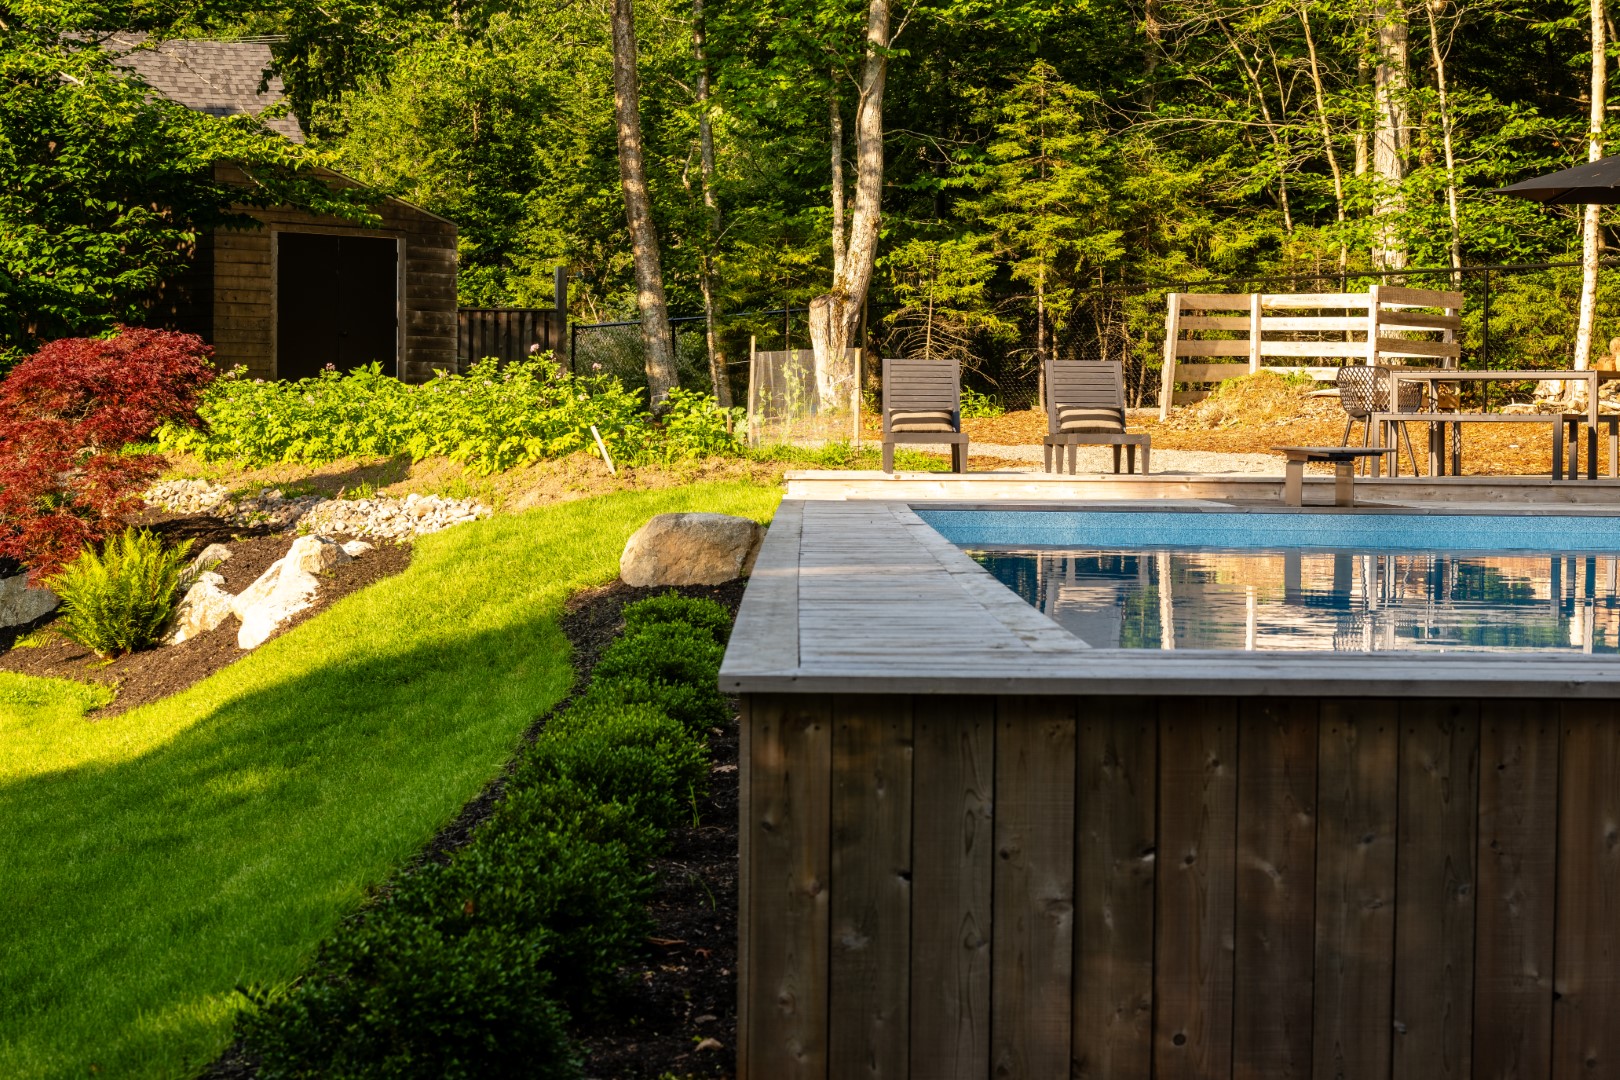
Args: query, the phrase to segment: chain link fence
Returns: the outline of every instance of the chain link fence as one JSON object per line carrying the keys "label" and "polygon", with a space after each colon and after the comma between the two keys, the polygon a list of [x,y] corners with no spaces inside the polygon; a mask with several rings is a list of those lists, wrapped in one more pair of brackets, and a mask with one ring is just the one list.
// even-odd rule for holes
{"label": "chain link fence", "polygon": [[[1140,408],[1157,404],[1164,347],[1166,296],[1171,292],[1270,293],[1359,292],[1379,282],[1463,292],[1462,368],[1552,370],[1571,366],[1582,273],[1573,261],[1337,274],[1312,274],[1104,286],[1078,293],[1070,309],[1036,321],[1032,296],[1002,298],[990,330],[920,321],[915,311],[869,310],[864,333],[860,383],[866,410],[875,408],[879,382],[878,357],[932,354],[961,364],[965,389],[1008,411],[1041,408],[1040,358],[1123,361],[1128,404]],[[779,388],[788,387],[796,353],[809,345],[804,308],[789,308],[727,315],[721,322],[720,342],[732,404],[747,404],[750,350],[773,354],[771,374]],[[629,386],[646,386],[638,322],[573,326],[571,352],[573,371],[616,374]],[[1606,265],[1599,274],[1598,313],[1592,353],[1592,366],[1620,366],[1620,265]],[[702,316],[672,319],[681,385],[712,391]]]}

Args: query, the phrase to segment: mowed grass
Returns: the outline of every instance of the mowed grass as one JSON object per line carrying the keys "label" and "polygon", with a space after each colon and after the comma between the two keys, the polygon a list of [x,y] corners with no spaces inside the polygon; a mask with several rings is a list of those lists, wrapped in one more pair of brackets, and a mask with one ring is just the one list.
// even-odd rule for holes
{"label": "mowed grass", "polygon": [[606,496],[467,525],[419,540],[411,568],[346,600],[184,693],[99,723],[82,719],[96,692],[59,681],[7,678],[0,693],[0,1077],[192,1076],[227,1044],[240,985],[278,986],[295,976],[319,940],[379,881],[406,860],[499,771],[525,727],[564,695],[573,677],[558,615],[571,591],[613,579],[624,541],[648,516],[667,511],[708,510],[768,519],[781,495],[775,487],[723,483]]}

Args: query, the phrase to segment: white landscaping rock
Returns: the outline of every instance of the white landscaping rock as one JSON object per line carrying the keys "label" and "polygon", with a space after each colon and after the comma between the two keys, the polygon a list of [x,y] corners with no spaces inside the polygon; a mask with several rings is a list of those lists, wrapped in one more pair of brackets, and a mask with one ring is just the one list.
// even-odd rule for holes
{"label": "white landscaping rock", "polygon": [[54,610],[60,601],[49,589],[29,586],[27,573],[0,578],[0,629],[30,623]]}
{"label": "white landscaping rock", "polygon": [[271,565],[249,588],[234,598],[230,609],[242,622],[238,635],[238,647],[245,650],[256,648],[293,617],[312,606],[319,587],[319,579],[313,574],[288,564],[288,556]]}
{"label": "white landscaping rock", "polygon": [[621,557],[621,578],[632,587],[721,584],[750,573],[765,530],[749,519],[713,513],[674,513],[655,516],[631,537]]}
{"label": "white landscaping rock", "polygon": [[351,558],[358,558],[364,554],[374,550],[374,545],[358,540],[351,540],[341,545],[343,551]]}
{"label": "white landscaping rock", "polygon": [[192,561],[192,567],[200,573],[212,570],[216,566],[232,557],[232,553],[228,546],[218,543],[213,543],[206,546]]}
{"label": "white landscaping rock", "polygon": [[234,597],[223,588],[225,580],[222,575],[210,571],[201,573],[181,601],[171,624],[171,630],[164,640],[164,644],[175,645],[215,629],[232,613]]}
{"label": "white landscaping rock", "polygon": [[352,556],[336,541],[325,536],[309,535],[295,540],[283,560],[285,567],[300,572],[315,575],[327,572],[337,566],[352,560]]}

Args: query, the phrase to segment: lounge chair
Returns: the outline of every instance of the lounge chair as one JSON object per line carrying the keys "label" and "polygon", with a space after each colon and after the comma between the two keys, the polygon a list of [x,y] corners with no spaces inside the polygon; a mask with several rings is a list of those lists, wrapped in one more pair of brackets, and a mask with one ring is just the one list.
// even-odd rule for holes
{"label": "lounge chair", "polygon": [[890,359],[882,362],[882,467],[885,472],[894,472],[894,448],[897,443],[951,445],[953,472],[967,472],[968,437],[961,429],[960,396],[960,371],[955,362],[911,359]]}
{"label": "lounge chair", "polygon": [[1077,447],[1081,445],[1113,445],[1114,473],[1120,473],[1120,449],[1127,448],[1129,472],[1135,473],[1136,447],[1142,448],[1142,473],[1150,472],[1151,437],[1146,434],[1131,434],[1126,432],[1122,363],[1115,361],[1053,361],[1046,364],[1046,384],[1048,433],[1044,441],[1045,470],[1063,472],[1063,457],[1067,456],[1068,472],[1076,472]]}

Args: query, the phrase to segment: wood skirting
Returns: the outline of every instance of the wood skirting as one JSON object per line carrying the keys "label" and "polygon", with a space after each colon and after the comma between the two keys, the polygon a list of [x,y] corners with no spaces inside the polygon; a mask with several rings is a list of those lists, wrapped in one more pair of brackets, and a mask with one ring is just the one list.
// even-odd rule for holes
{"label": "wood skirting", "polygon": [[1617,702],[1468,699],[865,695],[744,694],[742,746],[739,1075],[760,1080],[794,1077],[1271,1078],[1589,1077],[1620,1074],[1620,712]]}

